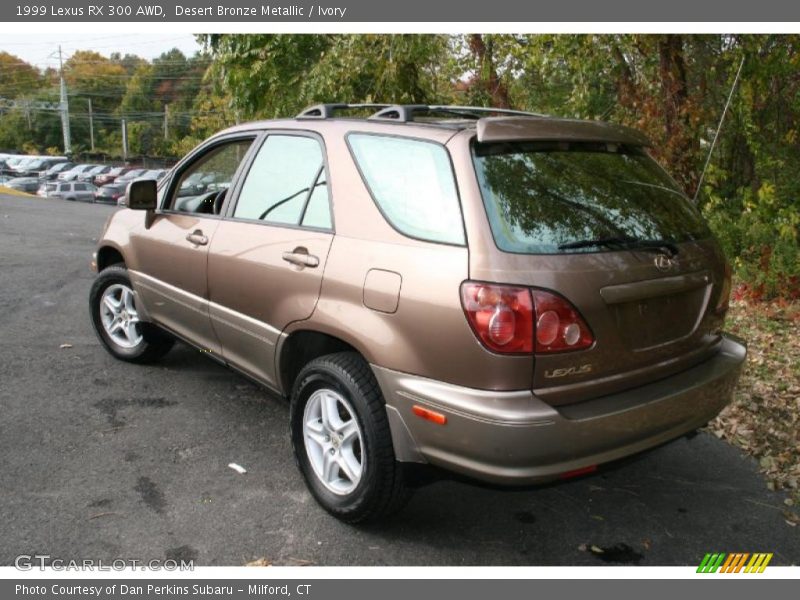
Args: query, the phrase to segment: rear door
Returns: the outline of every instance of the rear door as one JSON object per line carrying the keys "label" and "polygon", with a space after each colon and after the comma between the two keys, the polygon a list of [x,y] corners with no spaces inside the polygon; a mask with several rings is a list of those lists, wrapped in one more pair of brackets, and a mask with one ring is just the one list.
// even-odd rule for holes
{"label": "rear door", "polygon": [[[274,360],[276,343],[281,332],[289,323],[307,318],[312,314],[319,296],[325,264],[333,235],[324,147],[321,139],[315,135],[295,132],[270,132],[252,158],[246,174],[236,190],[211,244],[209,259],[210,316],[227,361],[269,385],[277,388]],[[223,178],[217,177],[214,185],[219,185]]]}
{"label": "rear door", "polygon": [[[706,358],[718,343],[723,314],[717,308],[725,276],[725,261],[697,210],[673,182],[642,149],[617,143],[539,142],[474,143],[474,163],[494,243],[483,259],[498,282],[521,284],[554,292],[576,307],[594,336],[594,344],[585,350],[541,352],[535,356],[533,388],[540,397],[555,404],[574,402],[628,388],[680,371]],[[472,256],[472,269],[480,268],[481,256]]]}

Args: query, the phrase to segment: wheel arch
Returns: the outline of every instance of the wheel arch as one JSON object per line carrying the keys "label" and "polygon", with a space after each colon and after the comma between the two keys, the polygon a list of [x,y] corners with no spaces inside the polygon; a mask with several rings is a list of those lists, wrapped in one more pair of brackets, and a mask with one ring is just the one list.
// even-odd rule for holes
{"label": "wheel arch", "polygon": [[339,337],[316,330],[306,329],[298,329],[288,334],[279,344],[276,368],[277,375],[283,394],[289,398],[295,380],[301,369],[312,360],[325,355],[340,352],[355,352],[367,361],[366,355],[357,347],[351,343]]}
{"label": "wheel arch", "polygon": [[125,260],[123,255],[119,248],[109,244],[106,244],[97,249],[97,271],[99,272],[112,265],[121,263],[125,265]]}

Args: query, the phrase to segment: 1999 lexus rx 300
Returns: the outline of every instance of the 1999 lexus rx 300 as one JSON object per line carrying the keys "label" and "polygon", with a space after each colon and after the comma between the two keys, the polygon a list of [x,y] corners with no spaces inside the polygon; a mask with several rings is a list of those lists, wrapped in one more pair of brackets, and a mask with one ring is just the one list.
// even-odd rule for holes
{"label": "1999 lexus rx 300", "polygon": [[[159,182],[135,181],[128,187],[128,208],[115,214],[101,237],[94,262],[98,274],[90,294],[91,317],[100,340],[116,358],[137,362],[155,361],[179,338],[291,400],[291,433],[297,461],[315,499],[335,516],[353,523],[397,511],[408,496],[407,466],[421,462],[499,484],[530,484],[589,469],[686,434],[712,419],[729,401],[746,353],[743,345],[722,333],[730,286],[730,269],[704,221],[673,181],[646,153],[647,140],[636,131],[603,123],[550,118],[489,108],[374,105],[369,118],[340,118],[352,105],[317,105],[290,119],[250,123],[225,130],[200,145]],[[212,181],[201,188],[185,182]]]}

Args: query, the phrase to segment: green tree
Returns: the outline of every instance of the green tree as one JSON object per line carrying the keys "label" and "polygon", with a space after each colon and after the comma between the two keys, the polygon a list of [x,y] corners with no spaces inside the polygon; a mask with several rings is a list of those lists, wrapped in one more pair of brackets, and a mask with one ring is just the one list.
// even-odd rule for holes
{"label": "green tree", "polygon": [[319,102],[357,102],[415,103],[438,102],[451,96],[452,88],[451,81],[444,68],[449,64],[448,37],[423,35],[250,35],[221,34],[200,36],[213,56],[212,74],[224,88],[231,91],[235,107],[246,118],[284,116],[296,113],[307,105]]}
{"label": "green tree", "polygon": [[5,98],[15,98],[20,96],[29,95],[37,90],[41,82],[41,76],[38,70],[34,67],[16,56],[4,51],[0,51],[0,97]]}

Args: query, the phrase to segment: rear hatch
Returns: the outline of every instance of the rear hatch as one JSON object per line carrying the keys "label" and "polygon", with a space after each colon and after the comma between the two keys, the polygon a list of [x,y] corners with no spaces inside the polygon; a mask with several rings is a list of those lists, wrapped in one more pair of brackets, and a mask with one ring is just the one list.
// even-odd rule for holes
{"label": "rear hatch", "polygon": [[696,209],[672,180],[645,152],[638,138],[605,131],[584,140],[574,132],[570,139],[489,140],[472,143],[473,161],[495,245],[489,263],[497,283],[518,284],[551,291],[567,300],[581,314],[595,341],[587,349],[535,354],[532,387],[538,396],[554,405],[572,403],[616,392],[679,372],[709,357],[718,348],[724,310],[717,310],[726,274],[725,259]]}

